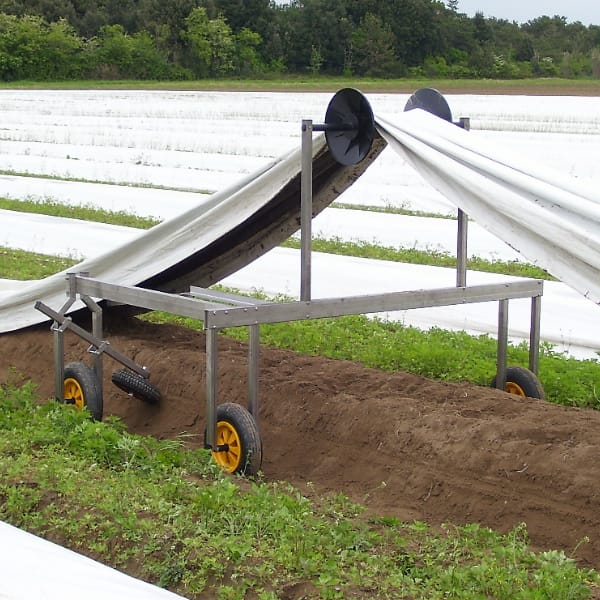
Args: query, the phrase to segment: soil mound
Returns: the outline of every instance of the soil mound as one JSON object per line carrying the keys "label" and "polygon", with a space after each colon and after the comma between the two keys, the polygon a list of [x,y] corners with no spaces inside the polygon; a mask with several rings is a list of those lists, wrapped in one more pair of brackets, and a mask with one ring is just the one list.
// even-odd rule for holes
{"label": "soil mound", "polygon": [[[569,556],[586,535],[591,541],[578,547],[575,557],[584,565],[600,568],[600,519],[597,504],[600,492],[600,411],[567,408],[532,399],[521,399],[490,388],[432,381],[407,373],[385,373],[356,364],[261,347],[260,374],[260,424],[264,448],[263,468],[266,480],[286,480],[305,493],[343,492],[378,515],[394,515],[404,520],[420,519],[432,524],[477,522],[504,532],[525,521],[533,546],[539,549],[564,549]],[[129,397],[109,382],[112,370],[121,366],[105,357],[105,414],[119,415],[133,432],[167,438],[189,433],[200,444],[204,427],[205,381],[204,334],[186,329],[107,317],[104,332],[114,347],[152,371],[151,381],[161,389],[163,401],[154,407]],[[0,382],[7,379],[10,367],[38,384],[42,398],[53,396],[53,337],[46,326],[0,336]],[[247,346],[223,338],[219,343],[218,400],[245,403],[247,394]],[[66,334],[66,360],[87,360],[87,344],[72,334]]]}

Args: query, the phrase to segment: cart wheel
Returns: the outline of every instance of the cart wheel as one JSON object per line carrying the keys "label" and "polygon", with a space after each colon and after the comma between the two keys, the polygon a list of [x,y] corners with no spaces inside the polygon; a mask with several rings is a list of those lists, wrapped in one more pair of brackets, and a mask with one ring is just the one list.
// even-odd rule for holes
{"label": "cart wheel", "polygon": [[[528,369],[516,366],[507,367],[505,391],[522,397],[528,397],[541,399],[545,399],[545,394],[540,381],[536,375]],[[491,386],[496,388],[496,377],[493,378]]]}
{"label": "cart wheel", "polygon": [[136,373],[123,369],[114,371],[111,378],[113,384],[125,392],[142,401],[152,404],[158,404],[161,399],[161,391],[147,379]]}
{"label": "cart wheel", "polygon": [[217,425],[215,442],[217,446],[226,446],[226,450],[212,453],[214,459],[223,470],[228,473],[237,473],[249,476],[257,474],[262,464],[262,446],[256,421],[247,409],[236,403],[225,403],[218,406],[216,415]]}
{"label": "cart wheel", "polygon": [[102,420],[103,410],[103,400],[101,390],[98,379],[93,369],[83,362],[73,362],[66,365],[64,371],[64,384],[63,393],[65,403],[73,404],[79,409],[87,408],[91,414],[92,418],[96,420]]}

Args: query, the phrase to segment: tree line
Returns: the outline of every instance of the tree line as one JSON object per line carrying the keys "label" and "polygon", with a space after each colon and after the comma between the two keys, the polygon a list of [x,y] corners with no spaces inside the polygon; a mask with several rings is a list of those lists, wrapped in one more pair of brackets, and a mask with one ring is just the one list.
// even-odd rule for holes
{"label": "tree line", "polygon": [[534,76],[600,77],[600,26],[570,23],[562,16],[541,16],[524,24],[477,14],[472,18],[460,12],[459,0],[335,0],[293,0],[288,4],[278,4],[271,0],[0,0],[0,80],[119,79],[194,79],[212,77],[268,77],[288,73],[378,77],[525,78]]}

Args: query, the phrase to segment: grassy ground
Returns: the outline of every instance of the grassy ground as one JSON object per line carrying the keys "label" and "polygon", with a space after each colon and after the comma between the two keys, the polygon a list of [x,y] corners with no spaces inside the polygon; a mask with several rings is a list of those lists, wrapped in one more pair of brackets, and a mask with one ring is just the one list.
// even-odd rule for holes
{"label": "grassy ground", "polygon": [[32,82],[27,81],[4,83],[0,83],[0,89],[143,89],[166,90],[191,90],[301,92],[334,92],[344,87],[356,87],[364,92],[377,93],[411,93],[422,87],[434,87],[446,93],[467,94],[516,94],[539,95],[588,95],[595,96],[600,94],[600,79],[571,79],[549,78],[515,80],[409,79],[378,79],[331,77],[288,76],[277,79],[233,80],[163,81],[90,81]]}
{"label": "grassy ground", "polygon": [[91,421],[85,412],[54,403],[38,405],[32,385],[0,387],[0,519],[84,553],[103,562],[191,598],[272,600],[292,597],[332,599],[344,598],[443,599],[587,599],[599,580],[597,573],[577,568],[575,561],[561,551],[531,552],[524,525],[502,535],[475,524],[464,526],[447,525],[436,531],[421,522],[405,523],[392,518],[367,517],[362,508],[341,495],[308,499],[290,486],[225,477],[215,470],[209,454],[202,450],[185,450],[180,443],[126,434],[119,422],[100,423]]}

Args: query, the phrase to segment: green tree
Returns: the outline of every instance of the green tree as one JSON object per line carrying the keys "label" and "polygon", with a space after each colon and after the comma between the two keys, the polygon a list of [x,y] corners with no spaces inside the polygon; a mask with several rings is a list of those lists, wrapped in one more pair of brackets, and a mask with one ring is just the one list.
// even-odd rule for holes
{"label": "green tree", "polygon": [[187,26],[186,20],[194,9],[200,6],[200,0],[138,0],[143,6],[140,10],[140,30],[147,30],[156,41],[159,49],[166,54],[169,61],[175,64],[184,64],[186,60],[187,41],[183,38]]}
{"label": "green tree", "polygon": [[122,78],[139,79],[164,79],[170,77],[170,67],[164,55],[158,50],[152,37],[146,32],[138,32],[132,35],[128,34],[121,25],[107,25],[101,28],[100,34],[91,47],[92,60],[95,76],[102,78],[118,79]]}
{"label": "green tree", "polygon": [[478,11],[473,18],[475,40],[480,44],[488,44],[494,42],[494,31],[488,19],[486,19],[483,13]]}
{"label": "green tree", "polygon": [[235,55],[234,59],[235,67],[235,72],[242,77],[249,77],[264,73],[265,67],[259,52],[262,42],[262,38],[258,33],[243,27],[235,37]]}
{"label": "green tree", "polygon": [[269,0],[206,0],[202,4],[207,9],[207,13],[210,19],[214,19],[220,16],[226,20],[233,32],[237,34],[243,29],[248,29],[258,32],[261,36],[268,31],[268,24],[271,19],[272,6]]}
{"label": "green tree", "polygon": [[566,18],[557,16],[552,17],[542,16],[542,17],[532,20],[522,26],[523,30],[531,35],[532,40],[535,51],[535,55],[541,58],[551,57],[554,63],[560,63],[563,52],[572,49],[568,37],[567,23]]}
{"label": "green tree", "polygon": [[317,75],[321,70],[324,61],[321,53],[319,49],[313,45],[311,49],[311,56],[309,66],[310,71],[313,75]]}
{"label": "green tree", "polygon": [[45,53],[47,57],[46,70],[47,79],[64,79],[81,77],[87,73],[84,72],[83,53],[84,41],[75,32],[74,28],[64,19],[60,19],[58,22],[50,23],[47,32],[45,43],[46,48]]}
{"label": "green tree", "polygon": [[353,23],[358,26],[367,13],[378,16],[382,22],[389,26],[395,38],[394,45],[394,54],[401,63],[411,66],[422,65],[426,56],[444,55],[447,45],[442,24],[444,19],[451,13],[444,4],[435,0],[390,0],[383,2],[376,0],[348,0],[348,13]]}
{"label": "green tree", "polygon": [[0,78],[4,81],[10,81],[19,79],[22,73],[23,58],[20,53],[17,40],[16,41],[15,31],[17,27],[18,20],[17,16],[0,13]]}
{"label": "green tree", "polygon": [[191,52],[191,67],[194,73],[201,78],[209,76],[214,77],[223,76],[232,72],[234,67],[233,63],[235,48],[235,41],[230,27],[223,18],[209,19],[205,8],[194,8],[185,21],[186,28],[181,35],[188,44]]}
{"label": "green tree", "polygon": [[322,71],[329,73],[341,73],[344,67],[347,52],[351,45],[351,39],[353,27],[348,17],[344,0],[332,3],[328,0],[293,0],[289,6],[283,7],[280,32],[282,52],[286,63],[291,71],[300,72],[310,69],[312,51],[313,47],[317,48],[323,60]]}
{"label": "green tree", "polygon": [[63,79],[80,75],[82,41],[64,19],[49,25],[41,16],[28,16],[18,17],[10,15],[0,14],[0,79],[5,80],[32,79],[44,80],[51,79]]}
{"label": "green tree", "polygon": [[360,75],[379,77],[391,77],[398,74],[400,70],[398,63],[394,55],[394,43],[395,39],[390,26],[383,23],[380,17],[367,13],[352,36],[353,65],[356,73]]}
{"label": "green tree", "polygon": [[132,62],[132,50],[131,39],[126,33],[124,29],[121,25],[106,25],[101,28],[98,38],[97,55],[96,61],[97,69],[96,73],[100,78],[111,79],[125,78],[131,70]]}

